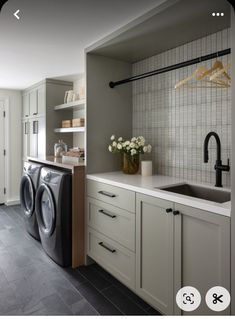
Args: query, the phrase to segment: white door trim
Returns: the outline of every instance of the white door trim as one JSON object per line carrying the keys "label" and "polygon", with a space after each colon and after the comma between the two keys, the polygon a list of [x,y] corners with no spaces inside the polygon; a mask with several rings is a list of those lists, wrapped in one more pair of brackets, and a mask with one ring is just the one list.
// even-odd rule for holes
{"label": "white door trim", "polygon": [[5,149],[6,153],[5,157],[4,158],[4,175],[3,173],[4,181],[4,185],[2,185],[6,188],[6,192],[5,195],[2,196],[0,201],[4,203],[6,203],[7,199],[7,195],[9,187],[9,158],[10,160],[9,153],[9,132],[10,128],[9,113],[9,97],[1,97],[0,100],[1,101],[3,102],[3,111],[5,111],[5,117],[3,118],[4,122],[4,134],[3,149]]}

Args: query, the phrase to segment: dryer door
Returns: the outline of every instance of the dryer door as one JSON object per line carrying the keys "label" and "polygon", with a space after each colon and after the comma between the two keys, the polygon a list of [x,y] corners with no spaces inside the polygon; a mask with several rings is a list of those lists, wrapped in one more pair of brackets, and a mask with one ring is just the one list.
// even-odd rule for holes
{"label": "dryer door", "polygon": [[20,198],[21,204],[24,210],[25,216],[29,219],[32,215],[34,211],[35,205],[35,192],[34,188],[33,183],[29,175],[24,175],[21,180],[20,191]]}
{"label": "dryer door", "polygon": [[56,222],[56,215],[54,201],[53,195],[50,189],[47,185],[43,183],[39,187],[37,191],[36,198],[36,212],[37,220],[40,231],[44,237],[50,237],[53,233],[55,228]]}

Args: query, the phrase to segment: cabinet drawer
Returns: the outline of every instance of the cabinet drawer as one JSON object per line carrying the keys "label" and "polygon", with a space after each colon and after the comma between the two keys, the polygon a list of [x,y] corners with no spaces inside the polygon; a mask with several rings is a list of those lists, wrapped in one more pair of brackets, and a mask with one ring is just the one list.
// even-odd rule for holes
{"label": "cabinet drawer", "polygon": [[87,195],[102,201],[132,212],[134,213],[135,211],[135,192],[134,192],[114,186],[94,181],[88,180],[87,183]]}
{"label": "cabinet drawer", "polygon": [[112,240],[88,227],[87,230],[87,254],[92,258],[99,264],[118,279],[131,288],[135,290],[135,254],[121,246],[117,243]]}
{"label": "cabinet drawer", "polygon": [[135,251],[135,215],[126,211],[116,207],[94,199],[88,197],[87,202],[87,221],[88,225],[112,239],[120,243],[120,244],[133,251]]}

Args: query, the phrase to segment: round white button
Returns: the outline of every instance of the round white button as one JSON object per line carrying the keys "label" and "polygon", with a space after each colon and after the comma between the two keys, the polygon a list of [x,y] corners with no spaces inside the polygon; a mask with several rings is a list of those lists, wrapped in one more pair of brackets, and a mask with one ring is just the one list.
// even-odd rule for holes
{"label": "round white button", "polygon": [[196,288],[189,286],[185,286],[178,291],[176,297],[176,302],[179,308],[183,310],[188,312],[196,310],[199,306],[201,302],[201,297],[200,293]]}
{"label": "round white button", "polygon": [[225,310],[230,304],[231,299],[230,294],[226,288],[219,286],[215,286],[208,290],[208,291],[205,298],[207,305],[211,310],[219,312]]}

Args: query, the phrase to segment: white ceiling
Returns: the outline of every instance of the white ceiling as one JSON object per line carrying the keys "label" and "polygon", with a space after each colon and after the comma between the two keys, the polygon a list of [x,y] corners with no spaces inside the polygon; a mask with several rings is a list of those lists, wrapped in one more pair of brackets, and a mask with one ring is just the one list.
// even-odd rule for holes
{"label": "white ceiling", "polygon": [[[0,17],[0,88],[19,89],[23,89],[45,78],[51,78],[60,77],[82,73],[84,70],[84,58],[83,49],[110,33],[151,9],[164,0],[49,0],[8,0],[1,12]],[[19,8],[21,19],[18,21],[12,14]]]}

